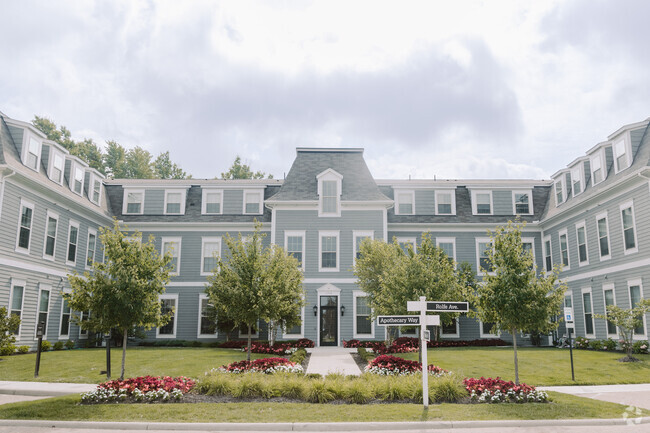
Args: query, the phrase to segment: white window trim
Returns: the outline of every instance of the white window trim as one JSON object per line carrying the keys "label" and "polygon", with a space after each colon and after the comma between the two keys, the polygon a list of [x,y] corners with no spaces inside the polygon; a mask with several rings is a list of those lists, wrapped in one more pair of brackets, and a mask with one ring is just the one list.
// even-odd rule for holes
{"label": "white window trim", "polygon": [[[20,204],[18,216],[18,222],[16,240],[15,247],[15,251],[25,254],[29,254],[33,243],[34,222],[35,214],[35,209],[34,204],[23,199],[21,199]],[[20,233],[23,208],[31,208],[32,212],[30,227],[30,233],[28,245],[26,249],[19,246]]]}
{"label": "white window trim", "polygon": [[454,237],[436,237],[436,246],[439,247],[441,243],[449,243],[453,244],[453,257],[452,257],[455,263],[456,263],[456,253],[457,255],[456,246],[456,238]]}
{"label": "white window trim", "polygon": [[[43,259],[51,261],[55,261],[56,251],[56,246],[58,238],[59,227],[59,223],[60,219],[58,214],[48,210],[46,213],[44,234],[43,251]],[[54,237],[54,248],[52,256],[46,255],[47,240],[48,234],[47,229],[48,231],[48,223],[50,218],[54,219],[57,221],[56,225],[56,229]]]}
{"label": "white window trim", "polygon": [[[622,238],[623,244],[623,249],[624,255],[632,254],[638,252],[638,239],[636,222],[633,199],[624,203],[619,206],[619,214],[621,221]],[[631,208],[632,221],[634,233],[635,247],[633,248],[625,249],[625,238],[623,218],[622,211],[627,208]]]}
{"label": "white window trim", "polygon": [[88,258],[90,250],[90,236],[93,235],[95,236],[95,244],[93,254],[93,262],[97,261],[97,252],[98,238],[96,229],[88,228],[87,241],[86,255],[85,256],[84,265],[85,269],[89,270],[93,267],[88,265]]}
{"label": "white window trim", "polygon": [[[61,334],[61,328],[63,321],[65,299],[61,296],[61,302],[60,319],[58,329],[58,340],[66,339],[70,339],[72,319],[72,311],[71,308],[69,312],[68,327],[68,334]],[[62,293],[68,293],[71,291],[68,289],[64,289]]]}
{"label": "white window trim", "polygon": [[479,328],[480,338],[497,338],[501,335],[500,334],[498,331],[496,334],[490,333],[484,333],[483,330],[483,323],[482,321],[478,321],[479,325]]}
{"label": "white window trim", "polygon": [[[610,234],[608,214],[607,212],[603,212],[603,213],[596,215],[596,234],[598,241],[598,254],[600,261],[605,261],[611,259],[611,253],[612,255],[611,249]],[[605,218],[606,224],[607,239],[608,249],[608,254],[604,256],[601,255],[600,244],[600,234],[598,228],[598,221]]]}
{"label": "white window trim", "polygon": [[481,271],[480,262],[480,251],[479,244],[484,243],[491,243],[491,239],[487,237],[476,237],[475,240],[476,267],[476,272],[477,276],[491,275],[495,275],[495,272],[489,272],[485,273]]}
{"label": "white window trim", "polygon": [[374,231],[353,231],[353,265],[356,265],[357,246],[357,238],[359,237],[368,238],[372,240],[374,240]]}
{"label": "white window trim", "polygon": [[[60,185],[62,185],[64,181],[65,165],[65,157],[64,153],[59,150],[52,145],[50,145],[50,153],[48,167],[48,178],[52,181]],[[62,162],[60,179],[58,181],[53,178],[54,161],[56,156],[60,157]]]}
{"label": "white window trim", "polygon": [[[243,195],[243,208],[242,213],[246,215],[259,215],[263,214],[264,196],[264,192],[262,188],[258,190],[244,190]],[[247,197],[248,195],[258,194],[259,196],[258,208],[258,212],[254,212],[250,213],[246,211]]]}
{"label": "white window trim", "polygon": [[[259,338],[260,325],[260,321],[258,318],[256,329],[257,327],[257,331],[252,333],[250,336],[252,338]],[[248,334],[246,333],[242,333],[241,330],[241,326],[239,329],[239,338],[248,338]]]}
{"label": "white window trim", "polygon": [[[74,160],[71,160],[69,179],[68,185],[70,190],[76,195],[83,196],[84,189],[85,173],[84,167],[81,164]],[[81,182],[81,189],[78,193],[74,188],[76,179],[76,175],[77,169],[80,169],[82,173]]]}
{"label": "white window trim", "polygon": [[[586,226],[586,222],[584,219],[583,221],[577,222],[575,226],[576,234],[577,258],[578,256],[578,267],[586,266],[589,265],[589,250],[587,230]],[[580,248],[578,232],[579,227],[584,229],[585,242],[586,258],[587,259],[583,262],[580,261]]]}
{"label": "white window trim", "polygon": [[[531,215],[534,213],[533,202],[533,197],[532,190],[513,190],[512,192],[513,214],[514,215]],[[529,212],[520,214],[521,213],[517,213],[516,208],[516,199],[515,201],[516,194],[527,194],[529,202],[528,201],[529,208]]]}
{"label": "white window trim", "polygon": [[[591,179],[592,187],[598,184],[603,182],[607,177],[605,154],[602,148],[599,152],[590,158],[590,163]],[[594,167],[593,161],[597,159],[600,160],[600,165],[601,165],[600,169],[602,173],[602,180],[599,182],[595,182],[594,171],[593,167]]]}
{"label": "white window trim", "polygon": [[305,322],[305,307],[304,305],[301,309],[301,323],[300,328],[301,330],[299,334],[293,334],[287,333],[285,328],[282,329],[283,334],[283,338],[292,338],[290,339],[299,338],[304,338]]}
{"label": "white window trim", "polygon": [[455,329],[456,329],[455,333],[444,333],[443,330],[442,321],[440,327],[441,337],[452,338],[460,338],[459,325],[460,316],[456,316],[458,317],[455,317]]}
{"label": "white window trim", "polygon": [[[89,186],[88,195],[89,201],[98,206],[100,206],[101,202],[103,187],[103,183],[101,178],[96,174],[91,172],[89,179]],[[94,190],[94,185],[95,181],[99,181],[99,192],[97,201],[93,200]]]}
{"label": "white window trim", "polygon": [[[593,288],[590,287],[581,289],[581,301],[583,312],[583,322],[585,333],[585,338],[595,338],[595,331],[596,333],[595,324],[595,320],[594,314],[595,314],[593,306],[593,296],[592,289]],[[584,302],[584,293],[590,293],[591,312],[592,328],[594,332],[590,334],[587,334],[587,329],[586,314]],[[575,316],[575,310],[574,313]]]}
{"label": "white window trim", "polygon": [[[144,214],[145,190],[143,189],[137,189],[125,188],[123,194],[123,204],[122,213],[126,215],[140,215]],[[140,193],[142,198],[140,202],[140,212],[134,213],[136,212],[128,213],[127,210],[128,203],[127,201],[129,193],[136,193],[134,194]]]}
{"label": "white window trim", "polygon": [[[78,326],[78,338],[81,340],[86,340],[88,339],[89,329],[88,331],[87,329],[85,334],[82,334],[83,330],[80,324]],[[79,312],[79,317],[82,322],[83,322],[84,312]],[[88,318],[90,318],[90,311],[88,314]]]}
{"label": "white window trim", "polygon": [[[562,271],[567,271],[571,269],[571,265],[570,250],[568,234],[568,229],[564,228],[566,229],[559,230],[558,235],[558,242],[560,257],[560,262],[563,266]],[[561,239],[562,235],[566,237],[567,259],[567,263],[568,264],[564,265],[562,253],[562,244]]]}
{"label": "white window trim", "polygon": [[[52,293],[51,286],[39,284],[39,288],[36,309],[36,316],[34,326],[34,339],[37,339],[36,335],[37,331],[39,316],[43,311],[40,310],[40,301],[42,292],[45,291],[49,292],[48,302],[47,317],[45,324],[43,335],[43,339],[46,341],[47,337],[50,318],[50,313],[52,301]],[[25,296],[25,293],[23,293],[23,300]]]}
{"label": "white window trim", "polygon": [[[552,244],[552,240],[551,235],[547,235],[542,238],[543,259],[543,268],[545,273],[550,273],[551,271],[552,273],[554,261],[553,263]],[[551,259],[551,270],[547,270],[546,263],[546,258],[548,255]],[[550,246],[549,245],[549,250],[548,252],[546,247],[547,241]]]}
{"label": "white window trim", "polygon": [[23,287],[22,299],[20,309],[20,316],[21,322],[19,325],[17,334],[15,334],[17,341],[20,337],[23,325],[24,313],[24,308],[26,289],[26,280],[19,280],[11,278],[9,299],[8,306],[7,314],[11,317],[12,308],[14,292],[14,286],[19,286]]}
{"label": "white window trim", "polygon": [[[455,192],[454,188],[449,190],[435,190],[435,199],[434,203],[435,211],[435,215],[456,215],[456,207]],[[439,213],[438,211],[439,195],[448,193],[451,197],[451,213]]]}
{"label": "white window trim", "polygon": [[[186,196],[187,190],[183,188],[184,189],[164,189],[164,196],[163,215],[184,215],[185,213]],[[180,208],[179,212],[172,212],[174,213],[167,212],[168,196],[170,194],[181,194]]]}
{"label": "white window trim", "polygon": [[222,238],[218,236],[219,237],[202,237],[201,248],[200,276],[207,276],[212,275],[212,271],[206,271],[203,269],[205,256],[204,255],[204,249],[205,243],[217,243],[219,244],[217,257],[220,258],[221,256],[222,242]]}
{"label": "white window trim", "polygon": [[169,272],[169,276],[176,276],[180,275],[181,259],[182,237],[161,237],[161,256],[164,256],[165,252],[165,243],[177,243],[177,264],[175,272]]}
{"label": "white window trim", "polygon": [[304,271],[305,269],[306,250],[305,246],[306,242],[306,231],[285,230],[284,235],[284,248],[288,253],[288,237],[302,237],[302,252],[301,250],[302,257],[300,269]]}
{"label": "white window trim", "polygon": [[525,243],[530,243],[532,246],[531,250],[533,259],[533,265],[536,266],[537,261],[536,263],[535,243],[535,238],[533,237],[523,237],[521,238],[522,242],[522,246]]}
{"label": "white window trim", "polygon": [[[201,213],[204,215],[218,215],[223,214],[223,204],[224,190],[220,189],[206,188],[202,188],[202,208]],[[207,195],[216,193],[220,194],[219,206],[220,212],[216,213],[212,212],[207,212]]]}
{"label": "white window trim", "polygon": [[[608,284],[603,284],[602,288],[603,294],[603,302],[604,314],[607,315],[607,305],[605,302],[605,291],[611,290],[613,294],[613,298],[614,304],[612,305],[617,305],[616,299],[616,295],[615,286],[612,282]],[[618,332],[613,333],[609,333],[607,327],[607,320],[605,320],[605,326],[606,334],[608,338],[614,338],[618,336]],[[615,327],[617,332],[619,327]],[[629,294],[629,288],[628,290],[628,296]]]}
{"label": "white window trim", "polygon": [[202,300],[209,300],[208,296],[203,293],[199,295],[198,313],[197,332],[197,338],[218,338],[218,330],[215,326],[215,334],[202,334],[201,331],[202,308]]}
{"label": "white window trim", "polygon": [[[25,129],[25,138],[21,158],[24,165],[30,169],[34,171],[39,172],[41,162],[42,148],[43,142],[39,137],[34,134],[29,133]],[[29,147],[31,139],[34,139],[38,144],[38,151],[36,155],[36,168],[32,167],[27,164],[27,159],[29,152]]]}
{"label": "white window trim", "polygon": [[[375,338],[375,321],[371,319],[371,334],[358,334],[357,329],[357,298],[362,297],[366,297],[369,295],[362,291],[358,290],[354,290],[353,293],[353,338],[357,339],[364,338],[368,338],[372,339]],[[372,318],[372,311],[371,309],[370,317]]]}
{"label": "white window trim", "polygon": [[[490,190],[471,190],[472,211],[473,215],[480,215],[478,216],[487,215],[494,215],[494,207],[492,191]],[[488,194],[490,198],[490,213],[477,213],[477,194]]]}
{"label": "white window trim", "polygon": [[[614,169],[616,174],[623,171],[627,169],[632,166],[631,144],[629,140],[627,139],[627,135],[625,135],[612,144],[612,153]],[[616,145],[622,141],[625,151],[625,155],[627,162],[626,168],[620,169],[618,168],[616,152]]]}
{"label": "white window trim", "polygon": [[395,241],[396,240],[398,244],[403,243],[409,243],[411,244],[413,248],[413,252],[417,254],[417,238],[415,237],[395,237]]}
{"label": "white window trim", "polygon": [[[79,256],[80,244],[79,242],[81,233],[80,230],[80,224],[78,221],[70,220],[69,221],[68,229],[66,239],[66,254],[65,256],[66,264],[74,266],[76,265]],[[75,227],[77,230],[77,235],[75,255],[75,261],[70,261],[68,260],[70,249],[70,237],[71,227]]]}
{"label": "white window trim", "polygon": [[[581,161],[577,166],[573,167],[570,171],[571,179],[571,186],[572,196],[575,197],[579,195],[584,192],[585,188],[585,179],[583,167],[583,163]],[[576,182],[574,178],[574,173],[577,171],[580,178],[579,180],[581,187],[581,191],[576,194],[574,186]]]}
{"label": "white window trim", "polygon": [[[554,180],[553,185],[553,195],[556,206],[557,207],[561,204],[567,201],[567,194],[565,178],[564,172],[559,179]],[[557,193],[556,186],[559,182],[561,184],[562,194],[562,199],[564,199],[560,202],[557,201]]]}
{"label": "white window trim", "polygon": [[[415,191],[411,190],[395,189],[395,215],[415,215]],[[401,213],[399,209],[400,203],[399,199],[400,195],[406,195],[410,196],[412,207],[412,211],[409,213]]]}
{"label": "white window trim", "polygon": [[[340,264],[340,257],[341,253],[340,246],[340,231],[319,231],[319,257],[318,255],[319,264],[318,262],[319,272],[339,272]],[[336,268],[322,268],[322,241],[323,237],[328,237],[331,236],[336,236]]]}
{"label": "white window trim", "polygon": [[[341,205],[342,183],[343,176],[334,170],[330,168],[316,175],[318,182],[317,192],[319,197],[318,214],[319,217],[341,217]],[[337,212],[324,212],[323,207],[323,200],[322,187],[323,181],[336,181],[337,189]]]}
{"label": "white window trim", "polygon": [[[636,279],[628,280],[627,283],[627,290],[628,302],[631,309],[633,306],[632,304],[630,288],[633,286],[639,286],[641,299],[644,299],[644,291],[641,277]],[[647,324],[646,319],[646,314],[643,314],[642,317],[643,324],[643,329],[644,333],[641,335],[633,333],[633,340],[648,340]]]}
{"label": "white window trim", "polygon": [[178,314],[179,310],[178,301],[178,294],[162,294],[157,298],[160,304],[162,300],[169,299],[174,299],[174,313],[173,334],[159,334],[160,327],[156,327],[156,338],[171,339],[176,338],[178,321]]}

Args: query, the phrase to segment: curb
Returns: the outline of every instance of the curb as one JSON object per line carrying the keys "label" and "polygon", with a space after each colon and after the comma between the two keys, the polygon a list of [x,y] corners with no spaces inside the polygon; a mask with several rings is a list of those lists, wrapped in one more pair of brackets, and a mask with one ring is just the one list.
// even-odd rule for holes
{"label": "curb", "polygon": [[650,417],[643,417],[630,422],[621,418],[611,419],[575,419],[553,420],[513,420],[479,421],[440,421],[418,422],[390,422],[382,423],[378,422],[306,423],[191,423],[105,422],[73,421],[12,420],[3,420],[3,426],[54,428],[131,430],[135,431],[146,430],[213,431],[301,431],[305,432],[326,430],[331,431],[357,431],[368,430],[379,431],[422,430],[501,427],[506,428],[512,428],[585,426],[630,425],[650,424]]}

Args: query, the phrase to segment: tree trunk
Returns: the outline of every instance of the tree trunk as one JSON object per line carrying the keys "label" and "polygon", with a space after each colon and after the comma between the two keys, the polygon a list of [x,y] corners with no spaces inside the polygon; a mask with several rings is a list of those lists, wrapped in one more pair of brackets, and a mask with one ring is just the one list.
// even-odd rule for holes
{"label": "tree trunk", "polygon": [[124,380],[125,370],[125,361],[126,351],[128,332],[128,328],[124,328],[123,331],[122,354],[121,373],[120,380]]}
{"label": "tree trunk", "polygon": [[247,361],[250,362],[251,358],[251,337],[252,327],[249,323],[248,327],[247,346]]}
{"label": "tree trunk", "polygon": [[513,340],[514,354],[515,374],[515,384],[519,386],[518,368],[517,347],[517,330],[513,328],[512,331]]}
{"label": "tree trunk", "polygon": [[269,324],[268,334],[269,336],[269,344],[271,347],[274,346],[275,342],[275,330],[276,326],[274,321],[270,319]]}

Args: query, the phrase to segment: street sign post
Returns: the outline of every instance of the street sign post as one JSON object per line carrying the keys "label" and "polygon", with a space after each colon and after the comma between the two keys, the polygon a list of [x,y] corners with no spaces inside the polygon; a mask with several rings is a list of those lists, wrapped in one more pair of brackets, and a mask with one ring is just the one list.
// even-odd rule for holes
{"label": "street sign post", "polygon": [[570,358],[571,366],[572,380],[575,381],[574,370],[574,365],[572,351],[572,341],[571,334],[574,328],[574,324],[573,307],[564,307],[564,316],[569,340]]}

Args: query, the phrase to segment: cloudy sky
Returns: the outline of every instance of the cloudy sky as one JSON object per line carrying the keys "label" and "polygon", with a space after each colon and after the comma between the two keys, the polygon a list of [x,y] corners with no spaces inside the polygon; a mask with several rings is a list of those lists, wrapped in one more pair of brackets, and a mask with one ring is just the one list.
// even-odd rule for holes
{"label": "cloudy sky", "polygon": [[11,117],[28,121],[38,114],[68,127],[77,140],[88,136],[100,144],[112,138],[126,147],[142,146],[154,154],[169,150],[173,159],[196,178],[211,178],[226,170],[238,153],[251,167],[281,178],[289,169],[297,147],[363,147],[368,164],[375,178],[547,178],[623,125],[650,117],[649,1],[426,1],[422,2],[342,1],[228,1],[124,1],[24,1],[3,3],[0,36],[0,110]]}

